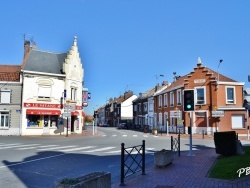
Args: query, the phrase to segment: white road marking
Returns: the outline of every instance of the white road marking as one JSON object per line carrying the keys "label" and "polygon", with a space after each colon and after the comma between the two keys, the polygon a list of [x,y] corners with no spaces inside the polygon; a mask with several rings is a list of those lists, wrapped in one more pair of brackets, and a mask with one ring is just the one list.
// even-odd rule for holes
{"label": "white road marking", "polygon": [[97,152],[101,151],[110,150],[116,147],[103,147],[105,148],[101,148],[92,150],[84,151],[85,152],[91,153],[92,152]]}
{"label": "white road marking", "polygon": [[47,148],[37,149],[40,151],[51,150],[55,150],[67,148],[77,147],[74,145],[72,146],[67,146],[53,147]]}
{"label": "white road marking", "polygon": [[88,149],[96,147],[94,146],[88,146],[84,147],[72,148],[71,149],[59,150],[62,152],[67,152],[74,151]]}
{"label": "white road marking", "polygon": [[38,144],[28,144],[26,145],[16,145],[4,147],[0,148],[1,149],[6,149],[13,148],[22,147],[29,146],[40,145]]}
{"label": "white road marking", "polygon": [[116,137],[118,135],[112,135],[112,137]]}
{"label": "white road marking", "polygon": [[122,135],[123,137],[127,137],[127,135]]}

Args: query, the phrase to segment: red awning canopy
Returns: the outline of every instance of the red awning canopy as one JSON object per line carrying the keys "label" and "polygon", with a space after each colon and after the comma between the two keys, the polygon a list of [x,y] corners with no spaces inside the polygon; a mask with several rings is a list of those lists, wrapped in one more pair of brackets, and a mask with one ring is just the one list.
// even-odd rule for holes
{"label": "red awning canopy", "polygon": [[84,112],[82,110],[82,116],[85,117],[86,116]]}
{"label": "red awning canopy", "polygon": [[70,115],[74,116],[78,116],[79,114],[79,112],[77,111],[75,111],[70,113],[72,114]]}
{"label": "red awning canopy", "polygon": [[59,110],[50,110],[36,109],[27,109],[26,112],[26,114],[37,115],[60,115],[61,113],[61,111]]}

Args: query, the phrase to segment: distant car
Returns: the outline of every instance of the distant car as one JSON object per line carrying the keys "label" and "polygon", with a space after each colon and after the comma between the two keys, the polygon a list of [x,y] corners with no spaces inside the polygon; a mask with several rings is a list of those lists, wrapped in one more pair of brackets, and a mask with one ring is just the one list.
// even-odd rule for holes
{"label": "distant car", "polygon": [[104,123],[102,126],[105,127],[109,127],[109,124]]}
{"label": "distant car", "polygon": [[127,124],[125,123],[121,123],[117,125],[118,130],[119,129],[123,129],[127,128]]}

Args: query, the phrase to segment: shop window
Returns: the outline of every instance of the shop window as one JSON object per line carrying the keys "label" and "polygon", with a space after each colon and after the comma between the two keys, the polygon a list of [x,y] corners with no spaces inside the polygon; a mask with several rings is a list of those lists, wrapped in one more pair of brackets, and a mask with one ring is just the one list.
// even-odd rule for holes
{"label": "shop window", "polygon": [[0,128],[9,128],[9,112],[0,112],[1,115]]}
{"label": "shop window", "polygon": [[58,116],[51,116],[50,123],[50,127],[57,127],[58,123],[57,125],[58,121]]}
{"label": "shop window", "polygon": [[42,123],[40,117],[40,115],[28,115],[27,118],[27,126],[30,127],[42,127]]}
{"label": "shop window", "polygon": [[9,90],[1,90],[0,93],[1,97],[0,95],[1,99],[0,103],[1,102],[2,103],[9,104],[10,102],[11,91]]}

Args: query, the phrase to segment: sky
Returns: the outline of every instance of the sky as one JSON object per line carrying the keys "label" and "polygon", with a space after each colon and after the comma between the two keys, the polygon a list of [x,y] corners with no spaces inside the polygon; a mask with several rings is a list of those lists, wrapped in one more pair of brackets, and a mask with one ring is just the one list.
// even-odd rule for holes
{"label": "sky", "polygon": [[[249,88],[248,76],[250,72],[250,0],[244,0],[239,1],[231,0],[127,0],[23,0],[9,0],[0,2],[0,36],[2,36],[0,44],[0,64],[10,64],[21,65],[23,58],[23,45],[24,39],[35,41],[37,45],[37,49],[60,53],[69,51],[75,35],[77,38],[79,51],[84,70],[84,86],[91,94],[91,98],[84,110],[86,114],[93,115],[93,111],[106,104],[109,98],[118,97],[126,91],[131,90],[137,95],[150,89],[164,81],[173,82],[173,72],[180,76],[190,73],[196,65],[200,56],[203,65],[239,82],[245,83],[244,88]],[[219,64],[220,58],[224,61]]]}

